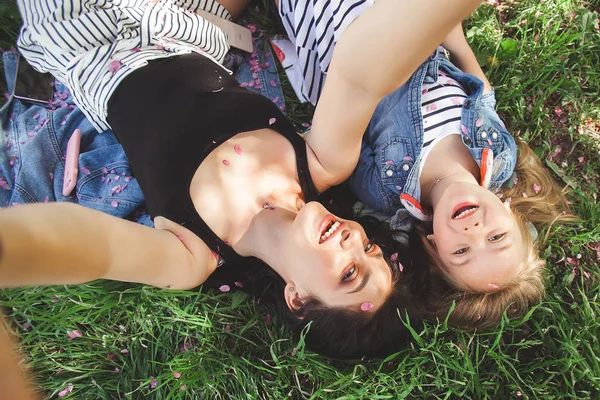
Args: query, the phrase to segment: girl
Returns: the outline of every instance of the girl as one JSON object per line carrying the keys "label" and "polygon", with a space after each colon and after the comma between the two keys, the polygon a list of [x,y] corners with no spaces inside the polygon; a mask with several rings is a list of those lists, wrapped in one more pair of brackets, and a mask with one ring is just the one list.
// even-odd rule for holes
{"label": "girl", "polygon": [[[403,86],[379,103],[364,136],[360,159],[349,183],[356,196],[382,218],[388,218],[394,229],[409,230],[413,221],[432,221],[432,226],[421,224],[428,264],[436,266],[450,284],[444,297],[426,296],[425,315],[431,317],[445,317],[439,313],[457,302],[450,320],[463,327],[482,327],[496,324],[510,306],[511,315],[520,315],[543,296],[542,262],[527,223],[549,223],[572,220],[562,193],[531,150],[523,143],[516,143],[496,113],[494,92],[478,64],[458,23],[442,43],[450,52],[455,65],[446,58],[444,48],[437,49]],[[282,2],[279,9],[286,31],[295,43],[304,74],[301,91],[313,104],[317,101],[329,70],[331,53],[353,20],[373,6],[373,1]],[[404,54],[389,52],[400,57]]]}
{"label": "girl", "polygon": [[[349,30],[332,57],[332,73],[315,114],[313,131],[302,139],[271,101],[241,88],[219,64],[228,48],[223,34],[193,12],[202,7],[227,17],[227,11],[216,2],[142,1],[116,2],[19,0],[24,23],[18,43],[23,56],[37,69],[51,72],[69,87],[78,105],[99,131],[111,127],[122,145],[141,188],[157,229],[148,228],[72,204],[36,204],[0,211],[0,280],[2,287],[47,284],[72,284],[101,278],[143,283],[166,288],[191,288],[203,283],[218,265],[240,262],[241,257],[256,257],[271,267],[286,283],[279,295],[296,318],[309,323],[311,308],[319,307],[369,323],[396,315],[395,288],[398,265],[369,240],[360,224],[333,216],[313,200],[317,194],[347,179],[357,162],[362,134],[378,101],[401,85],[451,26],[479,4],[474,0],[456,0],[451,12],[428,19],[431,23],[418,23],[412,19],[398,27],[391,16],[430,14],[439,2],[381,0]],[[377,28],[383,21],[391,34],[419,32],[425,39],[418,45],[409,40],[396,42],[392,48],[405,54],[405,58],[390,57],[387,46],[372,43],[362,32]],[[383,68],[355,62],[356,57],[384,62],[390,78],[382,79]],[[333,352],[356,354],[361,349],[345,349],[334,343]],[[365,70],[374,71],[379,78],[363,79]],[[372,350],[380,352],[388,344],[375,342]]]}

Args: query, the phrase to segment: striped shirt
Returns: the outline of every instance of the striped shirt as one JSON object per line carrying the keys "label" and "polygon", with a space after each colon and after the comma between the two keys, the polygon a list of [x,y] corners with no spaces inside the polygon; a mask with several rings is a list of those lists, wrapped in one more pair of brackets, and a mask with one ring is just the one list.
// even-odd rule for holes
{"label": "striped shirt", "polygon": [[440,71],[437,81],[433,83],[423,83],[422,89],[421,106],[421,111],[423,119],[423,129],[424,133],[419,174],[421,173],[427,157],[434,146],[447,136],[461,133],[461,116],[464,102],[467,96],[465,91],[461,85],[455,80],[446,76],[447,75]]}
{"label": "striped shirt", "polygon": [[224,31],[194,13],[201,8],[223,18],[231,19],[226,9],[213,0],[119,0],[17,0],[24,21],[17,44],[22,54],[33,67],[40,71],[49,72],[70,89],[76,103],[99,131],[110,129],[106,118],[108,100],[120,82],[132,71],[147,64],[149,60],[168,57],[183,53],[198,52],[221,64],[229,48]]}
{"label": "striped shirt", "polygon": [[357,17],[374,4],[375,0],[280,0],[279,12],[288,36],[295,45],[297,54],[303,77],[301,92],[304,97],[315,105],[321,93],[332,56],[335,44],[345,30]]}

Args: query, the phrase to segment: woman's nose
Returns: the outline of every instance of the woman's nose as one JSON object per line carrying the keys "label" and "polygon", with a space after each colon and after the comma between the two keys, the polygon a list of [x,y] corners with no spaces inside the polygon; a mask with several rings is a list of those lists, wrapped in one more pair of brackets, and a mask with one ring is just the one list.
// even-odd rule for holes
{"label": "woman's nose", "polygon": [[349,228],[343,230],[341,234],[341,245],[342,249],[346,250],[350,248],[354,245],[361,242],[361,237],[360,232],[356,229]]}

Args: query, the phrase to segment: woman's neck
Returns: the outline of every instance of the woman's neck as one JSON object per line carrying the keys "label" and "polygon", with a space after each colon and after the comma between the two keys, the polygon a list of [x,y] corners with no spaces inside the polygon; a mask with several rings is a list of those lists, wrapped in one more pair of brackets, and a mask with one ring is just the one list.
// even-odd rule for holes
{"label": "woman's neck", "polygon": [[445,189],[451,184],[457,182],[462,182],[478,184],[479,178],[479,167],[468,150],[462,142],[460,135],[451,135],[439,141],[431,151],[425,162],[420,178],[421,196],[421,204],[426,207],[435,209],[436,205]]}

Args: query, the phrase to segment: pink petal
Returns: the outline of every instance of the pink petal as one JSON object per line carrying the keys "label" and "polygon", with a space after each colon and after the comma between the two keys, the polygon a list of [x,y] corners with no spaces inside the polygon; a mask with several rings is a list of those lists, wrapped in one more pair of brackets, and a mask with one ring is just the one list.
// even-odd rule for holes
{"label": "pink petal", "polygon": [[118,201],[114,200],[113,201],[112,200],[110,204],[113,208],[117,208],[118,206]]}
{"label": "pink petal", "polygon": [[432,104],[430,104],[426,106],[426,111],[430,112],[431,111],[435,111],[437,109],[437,105],[434,103]]}
{"label": "pink petal", "polygon": [[272,87],[276,87],[277,85],[277,83],[275,79],[271,79],[273,80],[270,80],[270,84]]}
{"label": "pink petal", "polygon": [[423,89],[422,91],[422,95],[426,95],[424,94],[428,93],[428,89]]}
{"label": "pink petal", "polygon": [[137,53],[141,51],[140,47],[135,47],[130,50],[132,51],[130,52]]}
{"label": "pink petal", "polygon": [[27,133],[28,138],[29,137],[33,137],[35,136],[35,132],[33,131],[31,131]]}
{"label": "pink petal", "polygon": [[90,170],[84,167],[83,167],[80,169],[83,174],[88,175],[90,174]]}
{"label": "pink petal", "polygon": [[461,130],[464,135],[468,135],[469,133],[465,125],[461,125]]}
{"label": "pink petal", "polygon": [[65,396],[73,390],[73,385],[68,385],[67,387],[58,393],[58,397],[62,397],[61,398]]}
{"label": "pink petal", "polygon": [[229,331],[231,330],[231,326],[228,324],[226,325],[225,325],[224,329],[225,331]]}
{"label": "pink petal", "polygon": [[241,147],[242,146],[236,145],[234,147],[235,152],[239,155],[242,155],[243,153],[243,151]]}
{"label": "pink petal", "polygon": [[179,372],[173,371],[172,373],[174,378],[178,379],[179,378],[181,377],[181,373]]}
{"label": "pink petal", "polygon": [[386,163],[384,164],[389,165],[394,165],[394,161],[390,160],[384,162]]}
{"label": "pink petal", "polygon": [[108,170],[106,167],[102,167],[101,169],[102,173],[106,175],[106,173],[107,175],[109,171]]}
{"label": "pink petal", "polygon": [[180,391],[185,391],[187,387],[188,386],[184,385],[180,387]]}
{"label": "pink petal", "polygon": [[35,114],[33,117],[33,119],[38,119],[39,118],[39,114]]}
{"label": "pink petal", "polygon": [[228,285],[223,285],[219,287],[219,290],[222,292],[229,292],[230,290],[230,286]]}
{"label": "pink petal", "polygon": [[541,190],[541,186],[538,184],[536,182],[533,186],[533,189],[536,194],[538,194]]}
{"label": "pink petal", "polygon": [[115,182],[119,180],[120,179],[120,175],[119,177],[118,175],[114,177],[114,180]]}
{"label": "pink petal", "polygon": [[113,73],[113,74],[121,68],[122,64],[120,60],[113,60],[109,65],[108,70],[109,68],[109,72]]}
{"label": "pink petal", "polygon": [[229,166],[230,164],[231,163],[227,160],[223,160],[222,162],[225,166]]}
{"label": "pink petal", "polygon": [[129,354],[129,353],[128,349],[124,349],[120,350],[121,355],[122,354],[126,354],[125,355]]}
{"label": "pink petal", "polygon": [[584,158],[585,157],[581,156],[579,158],[578,156],[578,160],[580,163],[584,162]]}
{"label": "pink petal", "polygon": [[523,198],[528,198],[528,197],[527,193],[523,192],[522,195]]}
{"label": "pink petal", "polygon": [[476,128],[477,127],[481,127],[483,125],[483,121],[480,117],[480,119],[477,119],[475,123]]}
{"label": "pink petal", "polygon": [[493,141],[489,138],[488,137],[487,141],[490,146],[493,146]]}
{"label": "pink petal", "polygon": [[513,180],[513,185],[517,185],[519,181],[518,177],[515,177]]}
{"label": "pink petal", "polygon": [[370,302],[363,302],[360,307],[362,311],[368,311],[372,309],[373,308],[373,304]]}
{"label": "pink petal", "polygon": [[269,121],[269,125],[271,125],[275,123],[276,122],[276,118],[272,117],[274,118],[270,118]]}
{"label": "pink petal", "polygon": [[0,178],[0,188],[1,188],[8,191],[10,190],[10,188],[5,178]]}
{"label": "pink petal", "polygon": [[240,287],[238,288],[243,288],[244,286],[243,282],[237,281],[235,282],[235,286]]}
{"label": "pink petal", "polygon": [[398,265],[400,273],[401,271],[402,273],[404,268],[403,266],[400,262]]}
{"label": "pink petal", "polygon": [[390,261],[395,262],[396,262],[398,258],[398,254],[397,252],[393,254],[390,257]]}
{"label": "pink petal", "polygon": [[25,322],[22,326],[22,328],[27,330],[27,328],[28,330],[31,326],[29,322]]}
{"label": "pink petal", "polygon": [[78,330],[75,330],[71,331],[67,331],[67,334],[69,338],[69,340],[75,339],[79,337],[82,337],[82,333]]}
{"label": "pink petal", "polygon": [[396,189],[400,191],[402,190],[402,186],[396,186]]}

